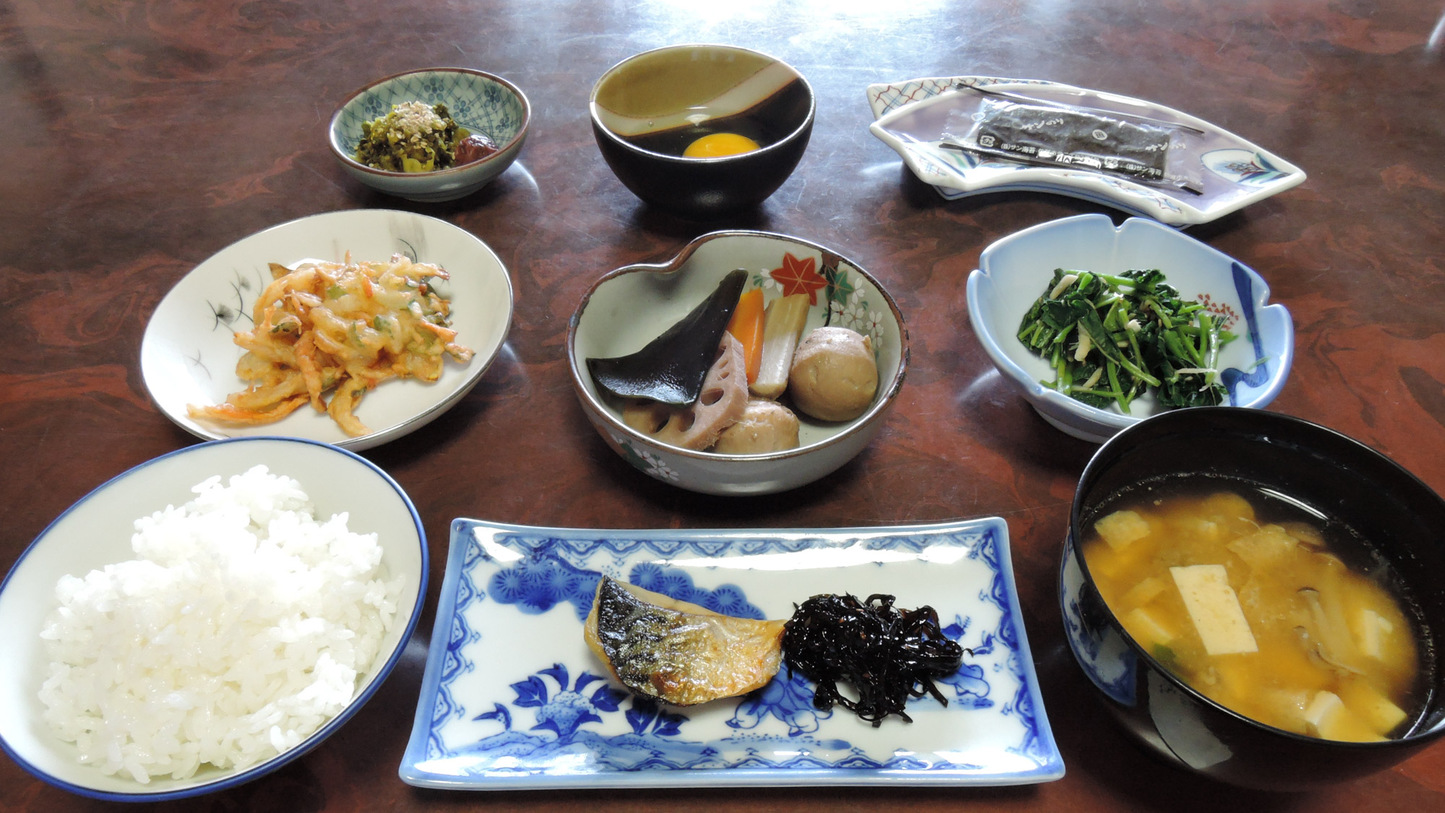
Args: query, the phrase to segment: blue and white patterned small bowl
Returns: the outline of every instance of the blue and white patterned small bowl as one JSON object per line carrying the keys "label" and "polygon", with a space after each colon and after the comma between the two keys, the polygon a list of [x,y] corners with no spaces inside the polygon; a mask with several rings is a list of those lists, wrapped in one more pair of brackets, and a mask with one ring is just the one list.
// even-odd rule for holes
{"label": "blue and white patterned small bowl", "polygon": [[[436,202],[452,200],[468,195],[489,184],[515,161],[527,135],[531,112],[528,100],[519,88],[501,77],[467,68],[430,68],[390,76],[370,84],[353,93],[335,112],[329,126],[329,147],[345,171],[359,182],[385,193],[413,201]],[[354,154],[362,135],[362,123],[386,115],[393,105],[409,101],[445,104],[454,120],[471,132],[487,134],[499,151],[479,161],[426,173],[407,173],[379,170],[355,161]]]}
{"label": "blue and white patterned small bowl", "polygon": [[1276,397],[1287,379],[1295,349],[1292,319],[1284,305],[1269,304],[1269,287],[1258,273],[1211,247],[1153,219],[1131,218],[1116,228],[1108,215],[1088,214],[1043,223],[1002,238],[985,249],[967,283],[968,310],[974,332],[1001,374],[1022,390],[1026,399],[1048,423],[1075,437],[1099,444],[1151,414],[1166,410],[1147,395],[1132,403],[1132,414],[1089,406],[1044,383],[1055,378],[1050,363],[1030,351],[1016,338],[1022,318],[1041,294],[1056,267],[1116,274],[1132,269],[1159,269],[1184,298],[1198,300],[1237,337],[1220,351],[1220,379],[1229,392],[1229,406],[1262,408]]}

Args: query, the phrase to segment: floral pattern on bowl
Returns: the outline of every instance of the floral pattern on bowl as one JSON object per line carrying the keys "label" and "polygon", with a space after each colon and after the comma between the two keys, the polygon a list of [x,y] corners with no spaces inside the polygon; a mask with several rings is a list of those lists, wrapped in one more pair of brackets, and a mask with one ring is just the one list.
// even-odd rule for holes
{"label": "floral pattern on bowl", "polygon": [[1135,656],[1123,639],[1106,624],[1092,623],[1086,619],[1084,577],[1073,552],[1074,545],[1071,533],[1065,540],[1059,587],[1062,615],[1068,644],[1087,676],[1106,696],[1123,705],[1135,705]]}
{"label": "floral pattern on bowl", "polygon": [[[451,548],[414,728],[401,768],[402,779],[418,786],[460,789],[777,785],[939,784],[996,785],[1041,782],[1061,778],[1064,768],[1047,723],[1015,592],[1005,523],[991,518],[923,526],[839,530],[615,531],[529,527],[462,519],[453,522]],[[921,699],[909,702],[910,724],[895,718],[876,728],[843,709],[815,710],[810,683],[783,670],[769,685],[749,695],[686,708],[662,706],[622,690],[583,642],[582,626],[601,575],[610,575],[720,612],[750,618],[787,617],[797,601],[821,592],[894,593],[901,607],[929,604],[937,609],[947,634],[970,650],[959,672],[939,682],[950,703]]]}
{"label": "floral pattern on bowl", "polygon": [[[875,119],[869,131],[896,151],[915,174],[949,200],[984,192],[1029,191],[1068,195],[1182,227],[1208,222],[1302,183],[1306,176],[1302,169],[1236,135],[1200,119],[1151,102],[1048,81],[975,76],[934,77],[870,85],[866,94]],[[1025,94],[1034,98],[1130,113],[1192,128],[1200,132],[1203,189],[1196,194],[1165,186],[1154,186],[1105,174],[1065,168],[1028,165],[994,158],[943,145],[946,119],[961,101],[958,90],[973,87]]]}

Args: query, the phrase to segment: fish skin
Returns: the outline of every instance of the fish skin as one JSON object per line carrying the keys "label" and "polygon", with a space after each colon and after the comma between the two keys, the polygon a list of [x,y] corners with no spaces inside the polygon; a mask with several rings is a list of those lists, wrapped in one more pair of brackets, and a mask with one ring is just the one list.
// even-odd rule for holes
{"label": "fish skin", "polygon": [[631,690],[681,707],[746,693],[769,683],[781,664],[781,639],[786,621],[763,621],[727,616],[605,577],[600,582],[583,633],[589,646],[607,666],[617,680]]}

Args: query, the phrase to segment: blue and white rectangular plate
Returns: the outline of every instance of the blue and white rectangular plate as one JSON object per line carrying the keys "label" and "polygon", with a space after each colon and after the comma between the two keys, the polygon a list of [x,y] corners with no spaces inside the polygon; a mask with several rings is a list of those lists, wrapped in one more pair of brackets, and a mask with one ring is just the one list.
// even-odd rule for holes
{"label": "blue and white rectangular plate", "polygon": [[[1017,599],[1004,520],[989,518],[927,525],[825,530],[589,530],[533,527],[456,519],[414,726],[399,773],[411,785],[449,789],[494,789],[768,785],[787,786],[896,784],[1011,785],[1059,780],[1065,770],[1047,721]],[[935,607],[947,634],[968,650],[960,671],[936,684],[948,699],[946,707],[930,697],[909,701],[910,723],[895,716],[874,727],[840,706],[823,712],[812,707],[813,685],[783,668],[771,683],[753,694],[686,708],[661,706],[625,692],[583,641],[583,623],[603,574],[731,615],[758,618],[788,618],[798,603],[820,593],[891,594],[900,608]]]}

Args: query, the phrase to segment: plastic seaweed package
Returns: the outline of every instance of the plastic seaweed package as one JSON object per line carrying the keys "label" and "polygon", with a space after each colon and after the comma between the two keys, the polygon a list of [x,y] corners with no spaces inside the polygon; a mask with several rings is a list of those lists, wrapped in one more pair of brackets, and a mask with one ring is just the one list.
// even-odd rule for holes
{"label": "plastic seaweed package", "polygon": [[1086,105],[1031,98],[1020,93],[991,90],[972,86],[957,86],[955,91],[977,96],[977,106],[963,106],[951,114],[943,138],[944,145],[1014,162],[1103,173],[1154,186],[1169,186],[1193,193],[1202,192],[1202,162],[1199,155],[1200,131],[1186,125]]}

